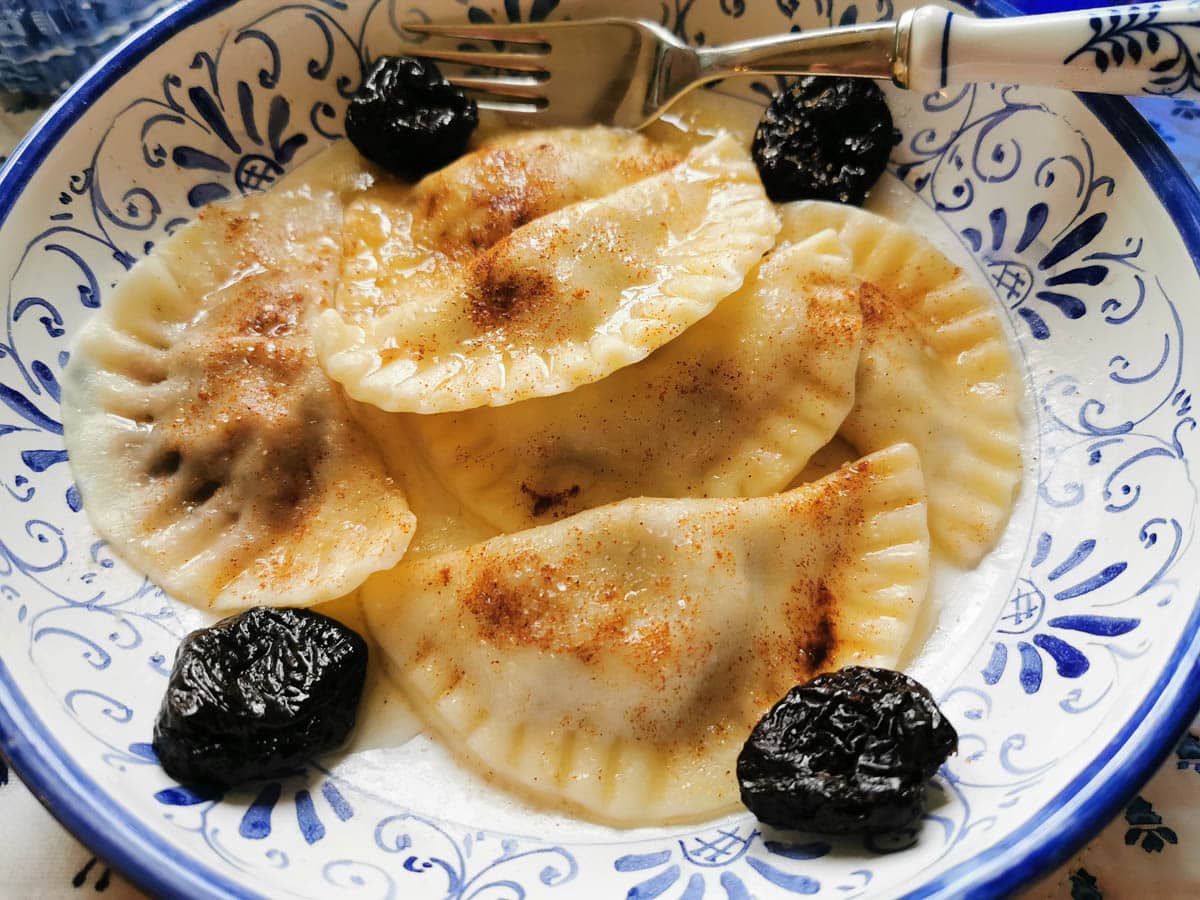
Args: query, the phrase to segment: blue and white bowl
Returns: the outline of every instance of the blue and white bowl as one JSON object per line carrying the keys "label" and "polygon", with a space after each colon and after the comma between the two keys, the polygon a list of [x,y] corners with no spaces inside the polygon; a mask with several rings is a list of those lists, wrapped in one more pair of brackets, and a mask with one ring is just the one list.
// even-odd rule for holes
{"label": "blue and white bowl", "polygon": [[[1197,517],[1195,388],[1198,383],[1200,198],[1158,141],[1123,102],[988,85],[924,96],[891,92],[899,138],[876,202],[911,219],[995,291],[1027,376],[1027,477],[1005,541],[977,572],[939,577],[937,629],[910,669],[933,688],[961,732],[961,750],[940,772],[926,819],[911,833],[866,842],[774,833],[742,814],[697,826],[616,831],[527,808],[451,764],[443,750],[423,737],[389,747],[369,721],[350,751],[312,762],[305,772],[212,797],[173,782],[159,769],[148,741],[179,636],[202,620],[117,560],[89,528],[64,455],[58,409],[59,379],[74,334],[129,267],[206,202],[258,189],[341,135],[342,111],[369,61],[396,46],[398,22],[410,17],[521,20],[614,11],[598,0],[380,0],[351,4],[333,0],[191,0],[130,40],[62,100],[0,175],[0,284],[7,285],[0,350],[0,731],[12,765],[81,839],[148,890],[168,896],[542,897],[949,896],[1004,893],[1055,864],[1103,825],[1162,759],[1200,700]],[[851,0],[646,0],[619,10],[654,17],[696,43],[876,18],[896,13],[887,0],[859,6]],[[727,84],[758,98],[775,86]],[[996,13],[996,0],[981,0],[977,12]]]}

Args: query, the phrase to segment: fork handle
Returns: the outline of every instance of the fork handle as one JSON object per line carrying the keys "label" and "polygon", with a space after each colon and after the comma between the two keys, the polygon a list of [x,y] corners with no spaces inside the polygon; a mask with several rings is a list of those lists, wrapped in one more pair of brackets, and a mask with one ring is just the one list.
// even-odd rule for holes
{"label": "fork handle", "polygon": [[829,74],[889,78],[900,86],[929,93],[967,82],[995,82],[1124,95],[1144,94],[1200,98],[1200,3],[1195,0],[1161,2],[1010,18],[978,19],[953,13],[933,4],[906,11],[896,23],[884,23],[787,35],[697,49],[703,81],[734,74]]}
{"label": "fork handle", "polygon": [[1200,3],[1179,0],[1022,17],[979,19],[954,14],[937,6],[924,6],[904,13],[897,24],[893,80],[899,85],[927,93],[965,82],[995,82],[1124,95],[1200,96]]}

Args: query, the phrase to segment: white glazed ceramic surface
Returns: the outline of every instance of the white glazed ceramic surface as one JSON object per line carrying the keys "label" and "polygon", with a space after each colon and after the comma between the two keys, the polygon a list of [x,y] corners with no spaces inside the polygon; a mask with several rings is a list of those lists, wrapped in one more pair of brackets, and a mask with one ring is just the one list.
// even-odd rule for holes
{"label": "white glazed ceramic surface", "polygon": [[[338,136],[345,99],[359,83],[364,62],[396,47],[396,23],[408,17],[522,20],[613,11],[613,3],[471,0],[240,2],[198,0],[162,19],[64,100],[0,178],[0,273],[7,288],[0,356],[0,725],[8,756],[63,820],[104,856],[158,893],[387,897],[676,897],[957,895],[970,887],[997,893],[1053,864],[1100,827],[1155,766],[1190,717],[1196,693],[1196,490],[1188,460],[1197,439],[1191,392],[1200,364],[1184,347],[1200,333],[1195,190],[1123,103],[987,85],[927,96],[891,92],[898,140],[874,204],[911,220],[996,292],[1027,375],[1027,478],[1002,546],[975,573],[940,573],[935,630],[910,669],[930,685],[961,733],[960,750],[939,775],[920,829],[883,840],[842,840],[771,832],[744,814],[686,827],[621,832],[530,809],[458,768],[425,736],[389,748],[386,723],[367,721],[350,752],[316,761],[303,772],[213,798],[176,784],[158,768],[148,742],[178,638],[205,617],[172,601],[114,557],[88,526],[62,447],[57,384],[73,335],[129,266],[206,202],[261,188]],[[841,0],[652,0],[635,8],[696,43],[890,16],[892,7]],[[736,87],[754,98],[778,85]]]}
{"label": "white glazed ceramic surface", "polygon": [[1200,40],[1200,8],[1190,0],[1171,0],[1167,2],[1118,6],[989,21],[964,17],[934,6],[921,7],[913,16],[908,30],[907,86],[929,92],[968,81],[999,81],[1114,94],[1195,97],[1200,88],[1196,58]]}

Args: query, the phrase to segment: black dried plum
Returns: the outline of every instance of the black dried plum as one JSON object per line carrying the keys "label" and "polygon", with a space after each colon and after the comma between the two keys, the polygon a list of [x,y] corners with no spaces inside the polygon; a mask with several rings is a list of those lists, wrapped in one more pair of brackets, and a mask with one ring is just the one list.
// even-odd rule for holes
{"label": "black dried plum", "polygon": [[847,667],[792,688],[756,725],[738,757],[737,771],[743,803],[763,822],[782,828],[830,833],[876,833],[901,829],[915,821],[923,811],[925,783],[957,747],[957,734],[925,687],[902,673],[877,668]]}
{"label": "black dried plum", "polygon": [[340,746],[353,726],[365,680],[368,651],[364,638],[331,618],[307,610],[256,608],[188,634],[178,649],[154,732],[153,746],[166,773],[184,783],[229,787],[247,780],[281,774],[300,767],[310,756]]}
{"label": "black dried plum", "polygon": [[777,203],[811,198],[860,205],[886,166],[893,140],[893,123],[883,92],[869,79],[810,76],[800,79],[774,97],[757,126],[751,150],[767,194]]}
{"label": "black dried plum", "polygon": [[478,123],[477,104],[461,90],[448,82],[433,63],[412,57],[384,57],[379,59],[349,103],[345,120],[347,136],[361,154],[401,178],[414,181],[442,167],[462,155]]}

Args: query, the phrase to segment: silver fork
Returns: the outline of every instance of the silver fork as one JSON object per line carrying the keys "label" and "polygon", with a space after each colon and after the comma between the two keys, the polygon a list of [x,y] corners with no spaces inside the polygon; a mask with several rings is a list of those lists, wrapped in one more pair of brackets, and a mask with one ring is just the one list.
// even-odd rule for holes
{"label": "silver fork", "polygon": [[1183,78],[1167,85],[1173,58],[1200,54],[1200,2],[1180,0],[1156,4],[987,20],[958,15],[933,5],[907,11],[896,21],[768,37],[709,47],[689,47],[653,21],[617,18],[504,25],[404,24],[407,30],[434,38],[502,42],[495,50],[443,49],[428,41],[405,51],[466,69],[445,72],[449,80],[473,92],[481,108],[497,110],[518,124],[603,124],[637,128],[653,120],[688,91],[708,82],[739,75],[839,75],[889,79],[900,87],[930,92],[968,81],[1037,85],[1104,93],[1200,96],[1200,87]]}

